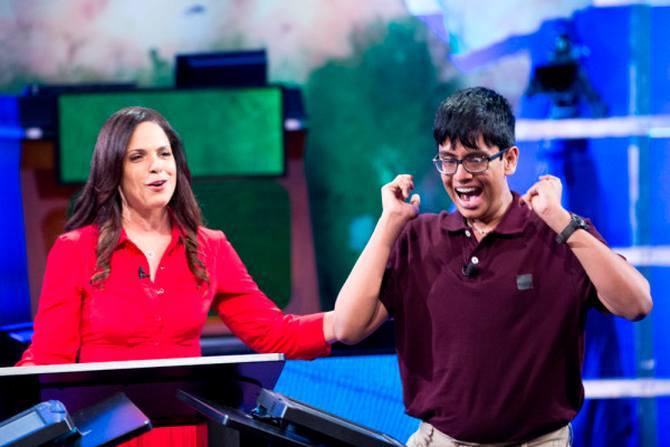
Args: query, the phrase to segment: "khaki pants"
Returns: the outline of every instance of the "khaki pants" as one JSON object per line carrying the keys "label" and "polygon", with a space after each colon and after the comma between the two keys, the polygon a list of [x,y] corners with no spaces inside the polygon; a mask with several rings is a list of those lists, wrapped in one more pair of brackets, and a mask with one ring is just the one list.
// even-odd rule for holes
{"label": "khaki pants", "polygon": [[496,447],[569,447],[572,445],[571,441],[571,427],[569,424],[556,431],[541,436],[520,444],[506,443],[482,444],[459,441],[450,437],[434,428],[431,424],[422,422],[418,430],[411,436],[407,442],[407,447],[469,447],[473,446]]}

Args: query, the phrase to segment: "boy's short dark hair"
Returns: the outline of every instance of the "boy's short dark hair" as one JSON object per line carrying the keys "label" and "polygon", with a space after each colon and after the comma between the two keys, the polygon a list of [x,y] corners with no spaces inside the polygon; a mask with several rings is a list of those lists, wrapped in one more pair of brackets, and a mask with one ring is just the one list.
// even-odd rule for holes
{"label": "boy's short dark hair", "polygon": [[475,149],[480,135],[488,146],[496,146],[501,150],[515,145],[514,131],[515,127],[515,119],[508,101],[502,96],[493,90],[482,87],[475,87],[458,91],[442,102],[438,108],[434,122],[433,135],[437,146],[448,140],[452,142],[459,142],[465,147]]}

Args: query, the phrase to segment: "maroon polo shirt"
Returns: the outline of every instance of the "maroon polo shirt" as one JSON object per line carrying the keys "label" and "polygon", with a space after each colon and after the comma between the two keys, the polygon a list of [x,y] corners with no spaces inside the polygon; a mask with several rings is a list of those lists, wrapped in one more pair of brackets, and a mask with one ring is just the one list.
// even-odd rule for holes
{"label": "maroon polo shirt", "polygon": [[[459,213],[424,214],[407,224],[397,241],[387,266],[382,286],[381,300],[395,321],[396,345],[407,413],[429,423],[444,433],[459,440],[482,443],[524,441],[560,428],[574,418],[583,401],[581,374],[586,311],[597,302],[596,291],[579,262],[567,245],[555,242],[556,234],[514,194],[513,202],[496,229],[478,242]],[[592,233],[602,241],[601,236],[592,228]]]}

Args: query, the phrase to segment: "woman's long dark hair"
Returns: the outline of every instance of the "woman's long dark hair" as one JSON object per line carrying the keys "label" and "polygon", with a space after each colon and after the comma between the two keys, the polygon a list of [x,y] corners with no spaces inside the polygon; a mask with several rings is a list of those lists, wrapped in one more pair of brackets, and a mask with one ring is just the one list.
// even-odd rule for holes
{"label": "woman's long dark hair", "polygon": [[189,268],[200,284],[209,280],[204,265],[198,255],[197,231],[202,222],[201,212],[191,187],[191,178],[180,138],[167,121],[155,110],[142,107],[129,107],[120,110],[112,115],[105,123],[99,132],[92,159],[89,177],[74,206],[74,212],[64,228],[69,231],[91,224],[97,224],[99,232],[96,253],[97,257],[96,270],[91,279],[91,284],[99,284],[110,275],[110,260],[119,238],[122,226],[122,208],[119,190],[123,174],[123,167],[127,146],[136,127],[143,122],[152,122],[161,127],[169,139],[177,170],[176,189],[168,205],[172,216],[185,233],[184,240]]}

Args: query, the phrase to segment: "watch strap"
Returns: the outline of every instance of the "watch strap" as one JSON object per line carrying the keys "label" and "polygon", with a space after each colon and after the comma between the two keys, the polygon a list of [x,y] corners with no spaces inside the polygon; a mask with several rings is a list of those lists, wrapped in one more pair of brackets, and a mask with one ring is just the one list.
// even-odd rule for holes
{"label": "watch strap", "polygon": [[556,237],[556,242],[562,244],[566,242],[569,238],[576,230],[581,229],[587,230],[589,227],[583,218],[574,213],[570,213],[571,219],[567,226]]}

